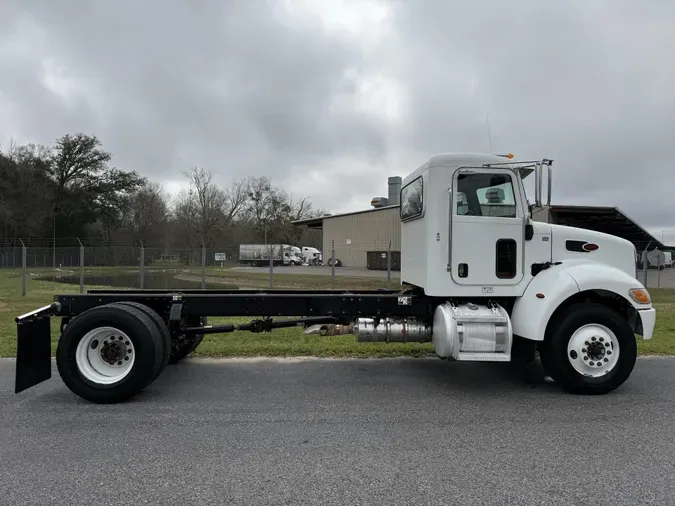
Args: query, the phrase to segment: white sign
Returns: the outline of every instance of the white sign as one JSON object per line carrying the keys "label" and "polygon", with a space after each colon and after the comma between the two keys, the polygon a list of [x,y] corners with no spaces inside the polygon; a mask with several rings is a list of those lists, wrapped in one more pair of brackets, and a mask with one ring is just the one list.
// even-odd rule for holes
{"label": "white sign", "polygon": [[227,259],[227,254],[225,253],[215,253],[215,261],[226,261]]}

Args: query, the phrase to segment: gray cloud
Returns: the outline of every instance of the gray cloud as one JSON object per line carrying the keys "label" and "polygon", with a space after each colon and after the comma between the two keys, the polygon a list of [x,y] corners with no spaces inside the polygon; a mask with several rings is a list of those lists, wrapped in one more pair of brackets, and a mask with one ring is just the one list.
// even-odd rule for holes
{"label": "gray cloud", "polygon": [[[511,151],[524,158],[555,158],[554,203],[616,204],[642,224],[657,229],[675,227],[670,204],[675,175],[668,165],[675,123],[675,70],[666,54],[675,41],[675,7],[663,2],[579,1],[561,3],[517,1],[459,5],[455,2],[391,0],[391,15],[381,23],[346,19],[343,30],[321,25],[319,17],[294,17],[270,1],[231,0],[115,2],[4,0],[0,14],[0,137],[49,143],[66,131],[94,132],[115,155],[114,162],[158,180],[176,180],[193,163],[213,168],[224,185],[232,178],[251,174],[270,175],[297,195],[310,194],[316,205],[336,211],[366,207],[372,196],[385,194],[387,175],[404,175],[437,151],[488,151],[487,114],[491,121],[492,145],[494,151]],[[42,82],[45,66],[62,71],[62,85],[72,89],[62,97]],[[338,5],[324,4],[327,23],[336,23]],[[355,11],[365,11],[366,2],[342,2]]]}

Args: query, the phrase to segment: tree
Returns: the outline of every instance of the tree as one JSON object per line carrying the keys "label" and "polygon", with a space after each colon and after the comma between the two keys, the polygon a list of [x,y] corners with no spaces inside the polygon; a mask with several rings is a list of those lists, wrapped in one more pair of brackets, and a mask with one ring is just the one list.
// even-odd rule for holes
{"label": "tree", "polygon": [[225,212],[227,205],[227,196],[219,187],[212,182],[213,175],[210,171],[200,167],[193,167],[186,175],[189,181],[191,193],[197,211],[199,235],[203,245],[207,247],[212,246],[215,241],[216,232],[223,227],[225,220]]}
{"label": "tree", "polygon": [[[199,219],[199,212],[193,192],[192,188],[182,188],[176,198],[173,211],[173,224],[177,236],[181,238],[181,245],[190,249],[194,248],[198,246],[199,238],[197,230]],[[186,257],[186,263],[189,263],[189,257]]]}
{"label": "tree", "polygon": [[0,154],[0,234],[6,238],[20,236],[26,238],[43,235],[46,223],[52,223],[52,203],[53,185],[50,180],[47,171],[49,160],[47,148],[30,144],[26,146],[17,146],[13,143],[8,150],[7,154]]}
{"label": "tree", "polygon": [[168,204],[167,199],[160,185],[156,183],[147,183],[129,196],[126,215],[125,219],[127,227],[130,229],[134,242],[140,241],[147,245],[153,241],[157,241],[164,236],[166,224],[168,217]]}
{"label": "tree", "polygon": [[144,184],[145,180],[133,171],[125,171],[107,167],[112,155],[102,149],[100,141],[95,137],[80,133],[75,135],[67,134],[58,139],[53,148],[48,171],[56,184],[54,202],[55,227],[59,236],[69,236],[74,237],[83,235],[86,225],[99,221],[109,236],[111,232],[122,225],[122,211],[127,203],[130,195]]}

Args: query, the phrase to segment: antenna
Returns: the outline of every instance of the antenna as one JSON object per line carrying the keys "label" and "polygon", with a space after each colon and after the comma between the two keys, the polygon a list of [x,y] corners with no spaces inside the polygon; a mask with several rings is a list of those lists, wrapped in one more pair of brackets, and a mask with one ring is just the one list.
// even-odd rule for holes
{"label": "antenna", "polygon": [[492,144],[491,133],[490,116],[488,112],[487,119],[487,124],[489,143],[489,152],[492,153],[493,151]]}

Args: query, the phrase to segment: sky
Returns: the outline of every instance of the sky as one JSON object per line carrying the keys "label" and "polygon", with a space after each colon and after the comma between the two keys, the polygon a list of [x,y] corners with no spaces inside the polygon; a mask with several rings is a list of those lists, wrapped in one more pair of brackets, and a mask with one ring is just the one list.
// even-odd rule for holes
{"label": "sky", "polygon": [[675,243],[675,174],[671,162],[675,134],[675,70],[670,52],[675,45],[675,3],[658,0],[483,1],[415,0],[155,0],[110,2],[86,0],[1,0],[0,5],[0,144],[33,142],[49,145],[66,132],[97,135],[119,168],[135,170],[175,193],[185,181],[182,173],[196,165],[211,169],[221,186],[250,175],[266,175],[295,197],[310,197],[314,205],[334,213],[368,208],[373,196],[387,196],[387,176],[405,176],[434,154],[450,152],[511,152],[521,159],[554,158],[553,204],[615,205],[664,241]]}

